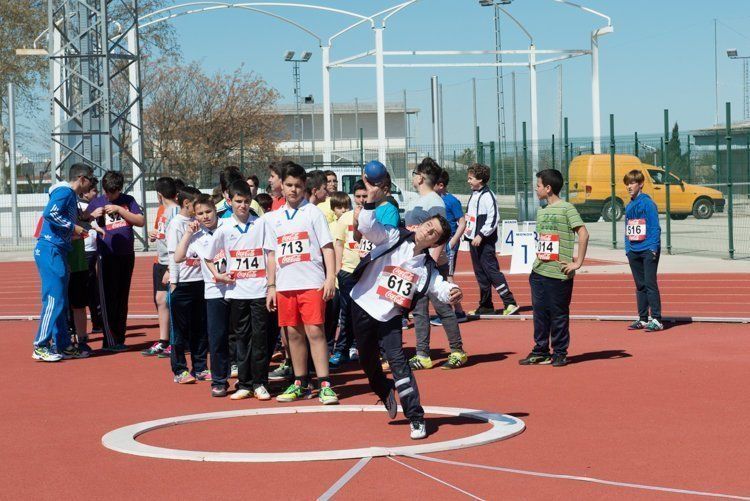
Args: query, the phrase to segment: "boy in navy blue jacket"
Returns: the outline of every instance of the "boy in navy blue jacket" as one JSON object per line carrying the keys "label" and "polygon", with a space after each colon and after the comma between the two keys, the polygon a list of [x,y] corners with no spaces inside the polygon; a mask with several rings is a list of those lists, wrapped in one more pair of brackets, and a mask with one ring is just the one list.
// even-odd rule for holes
{"label": "boy in navy blue jacket", "polygon": [[657,207],[653,200],[646,194],[642,193],[644,181],[644,174],[639,170],[632,170],[626,174],[623,180],[631,197],[630,201],[626,208],[625,227],[625,248],[636,286],[636,294],[639,319],[631,324],[629,330],[635,330],[644,329],[648,332],[659,331],[663,329],[661,314],[661,303],[657,280],[657,271],[660,254],[660,228]]}

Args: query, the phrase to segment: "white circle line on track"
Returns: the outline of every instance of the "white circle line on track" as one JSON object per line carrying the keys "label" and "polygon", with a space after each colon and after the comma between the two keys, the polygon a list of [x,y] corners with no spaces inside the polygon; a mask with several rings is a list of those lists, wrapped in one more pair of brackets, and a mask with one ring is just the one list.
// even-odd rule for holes
{"label": "white circle line on track", "polygon": [[346,405],[342,406],[317,406],[246,409],[179,416],[138,423],[113,430],[102,437],[102,444],[109,449],[119,452],[138,456],[176,460],[226,462],[291,462],[333,460],[432,453],[478,446],[510,438],[525,430],[525,422],[512,416],[470,409],[443,407],[424,407],[424,413],[461,417],[488,423],[492,425],[490,429],[475,435],[446,441],[404,446],[390,447],[376,446],[352,449],[290,452],[220,452],[171,449],[148,445],[137,441],[137,437],[154,430],[178,425],[212,420],[251,416],[329,412],[373,412],[384,413],[384,407],[379,405]]}

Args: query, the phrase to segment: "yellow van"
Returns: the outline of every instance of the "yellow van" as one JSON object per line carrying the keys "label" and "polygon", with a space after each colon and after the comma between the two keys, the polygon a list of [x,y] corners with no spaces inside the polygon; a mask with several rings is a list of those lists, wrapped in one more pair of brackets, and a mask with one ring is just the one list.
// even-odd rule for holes
{"label": "yellow van", "polygon": [[[626,173],[634,169],[643,172],[645,180],[643,191],[653,199],[660,213],[666,213],[665,171],[661,168],[642,163],[637,156],[620,154],[615,155],[615,186],[616,202],[613,207],[611,199],[611,178],[610,155],[606,154],[597,155],[581,155],[573,159],[569,167],[569,201],[576,207],[585,222],[596,222],[600,216],[606,221],[611,221],[613,211],[615,220],[620,220],[624,213],[624,207],[630,199],[622,179]],[[691,214],[698,219],[708,219],[716,212],[723,212],[725,204],[723,194],[718,190],[686,183],[676,176],[670,173],[671,180],[670,197],[671,219],[685,219]]]}

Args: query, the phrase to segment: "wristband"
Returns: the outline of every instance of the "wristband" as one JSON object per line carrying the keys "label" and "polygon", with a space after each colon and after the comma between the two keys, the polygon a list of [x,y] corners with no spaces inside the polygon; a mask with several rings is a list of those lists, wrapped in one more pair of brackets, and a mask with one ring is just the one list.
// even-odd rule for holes
{"label": "wristband", "polygon": [[274,284],[269,284],[266,286],[270,288],[271,287],[276,288],[276,285]]}

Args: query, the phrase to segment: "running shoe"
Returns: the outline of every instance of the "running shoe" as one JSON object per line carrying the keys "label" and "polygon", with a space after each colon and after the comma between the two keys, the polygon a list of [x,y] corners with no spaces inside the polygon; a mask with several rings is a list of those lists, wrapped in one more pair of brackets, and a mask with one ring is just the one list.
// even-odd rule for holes
{"label": "running shoe", "polygon": [[264,401],[272,399],[270,394],[264,385],[258,385],[260,386],[256,387],[253,393],[254,397],[259,400]]}
{"label": "running shoe", "polygon": [[292,402],[301,399],[307,399],[311,397],[311,392],[309,387],[302,388],[299,379],[292,384],[281,394],[276,397],[277,402]]}
{"label": "running shoe", "polygon": [[395,390],[392,388],[390,388],[387,396],[383,403],[387,411],[388,415],[390,419],[395,419],[397,415],[398,408],[395,396]]}
{"label": "running shoe", "polygon": [[490,307],[479,307],[476,309],[468,312],[468,315],[476,316],[483,315],[490,315],[495,314],[495,312],[494,308]]}
{"label": "running shoe", "polygon": [[77,359],[88,358],[90,353],[79,350],[75,345],[70,345],[62,351],[62,359]]}
{"label": "running shoe", "polygon": [[410,438],[414,440],[424,439],[427,435],[426,424],[424,420],[418,421],[412,421],[410,424]]}
{"label": "running shoe", "polygon": [[78,347],[82,352],[85,352],[89,354],[89,356],[93,354],[93,350],[87,342],[79,342]]}
{"label": "running shoe", "polygon": [[338,396],[330,386],[330,383],[325,382],[321,384],[321,387],[318,393],[319,400],[322,404],[327,405],[331,405],[338,404],[339,402]]}
{"label": "running shoe", "polygon": [[210,370],[206,369],[195,374],[195,378],[199,381],[212,381],[212,375]]}
{"label": "running shoe", "polygon": [[141,355],[146,356],[156,356],[163,352],[165,348],[161,341],[157,341],[150,347],[146,349],[141,351]]}
{"label": "running shoe", "polygon": [[640,320],[637,320],[628,326],[628,330],[639,330],[644,329],[648,326],[648,322]]}
{"label": "running shoe", "polygon": [[424,357],[416,355],[409,360],[409,365],[412,370],[432,369],[433,363],[430,357]]}
{"label": "running shoe", "polygon": [[45,346],[35,347],[31,357],[35,360],[46,362],[57,362],[63,359],[62,355],[52,352],[49,348]]}
{"label": "running shoe", "polygon": [[348,359],[343,352],[337,351],[329,358],[329,367],[334,369],[339,367],[348,361]]}
{"label": "running shoe", "polygon": [[230,378],[237,378],[238,376],[238,366],[236,365],[231,365],[230,372]]}
{"label": "running shoe", "polygon": [[172,350],[172,345],[168,345],[162,352],[158,354],[158,358],[170,358]]}
{"label": "running shoe", "polygon": [[212,386],[211,389],[211,396],[214,397],[226,397],[228,393],[228,390],[226,386]]}
{"label": "running shoe", "polygon": [[357,349],[358,348],[353,348],[353,347],[349,349],[349,359],[352,361],[358,361],[359,359],[359,353]]}
{"label": "running shoe", "polygon": [[462,351],[455,351],[450,353],[448,360],[440,367],[446,370],[459,368],[465,365],[468,361],[468,357],[466,353]]}
{"label": "running shoe", "polygon": [[460,312],[456,312],[456,317],[458,325],[459,324],[464,323],[468,321],[468,317],[466,313],[462,311]]}
{"label": "running shoe", "polygon": [[408,330],[409,328],[409,324],[407,319],[406,318],[402,318],[402,330]]}
{"label": "running shoe", "polygon": [[278,367],[269,373],[268,376],[269,381],[283,381],[292,379],[294,375],[291,365],[286,360]]}
{"label": "running shoe", "polygon": [[511,304],[506,306],[502,312],[503,317],[504,316],[508,316],[512,315],[518,311],[520,307],[516,304]]}
{"label": "running shoe", "polygon": [[174,375],[174,382],[180,384],[192,384],[196,383],[196,379],[186,370],[178,375]]}
{"label": "running shoe", "polygon": [[656,319],[651,319],[645,327],[645,331],[648,332],[654,332],[663,330],[664,328],[663,324],[658,320]]}
{"label": "running shoe", "polygon": [[231,395],[230,399],[233,400],[240,400],[244,399],[251,398],[253,395],[251,391],[246,389],[238,389]]}
{"label": "running shoe", "polygon": [[430,319],[430,324],[434,326],[442,326],[442,321],[440,317],[438,316],[432,316]]}
{"label": "running shoe", "polygon": [[568,360],[565,354],[555,354],[552,356],[552,360],[551,365],[554,367],[562,367],[567,365],[568,364]]}
{"label": "running shoe", "polygon": [[519,360],[519,365],[548,365],[553,361],[549,354],[542,354],[531,352],[526,358]]}

